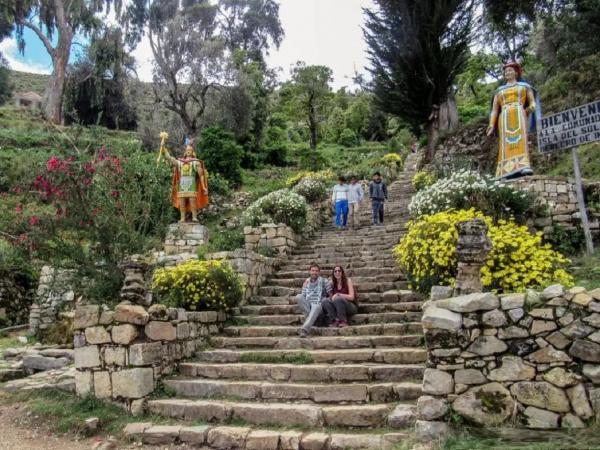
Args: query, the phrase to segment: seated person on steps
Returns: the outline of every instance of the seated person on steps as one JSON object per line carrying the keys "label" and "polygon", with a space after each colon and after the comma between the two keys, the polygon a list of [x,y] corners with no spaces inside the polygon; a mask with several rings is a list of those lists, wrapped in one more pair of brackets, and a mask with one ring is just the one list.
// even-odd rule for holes
{"label": "seated person on steps", "polygon": [[331,277],[332,289],[332,294],[329,299],[323,302],[323,308],[326,312],[328,317],[331,322],[329,327],[344,327],[348,326],[348,321],[350,317],[357,313],[357,296],[351,279],[347,277],[342,266],[335,266]]}
{"label": "seated person on steps", "polygon": [[306,279],[303,285],[301,294],[298,294],[296,298],[297,302],[302,308],[304,314],[305,320],[299,332],[300,337],[307,337],[311,330],[311,327],[316,323],[323,311],[322,304],[326,302],[332,291],[331,282],[325,278],[320,276],[320,267],[315,263],[311,263],[310,268],[310,277]]}

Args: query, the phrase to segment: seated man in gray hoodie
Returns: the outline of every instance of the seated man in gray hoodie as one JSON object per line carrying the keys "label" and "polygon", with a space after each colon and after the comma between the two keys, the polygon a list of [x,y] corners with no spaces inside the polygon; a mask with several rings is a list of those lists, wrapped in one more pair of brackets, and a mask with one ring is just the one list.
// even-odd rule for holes
{"label": "seated man in gray hoodie", "polygon": [[329,297],[333,290],[331,282],[327,279],[320,276],[320,267],[315,263],[311,263],[310,268],[310,277],[306,279],[303,285],[301,294],[298,294],[296,298],[297,302],[302,308],[305,318],[305,320],[299,332],[300,337],[307,337],[312,327],[323,312],[322,301]]}

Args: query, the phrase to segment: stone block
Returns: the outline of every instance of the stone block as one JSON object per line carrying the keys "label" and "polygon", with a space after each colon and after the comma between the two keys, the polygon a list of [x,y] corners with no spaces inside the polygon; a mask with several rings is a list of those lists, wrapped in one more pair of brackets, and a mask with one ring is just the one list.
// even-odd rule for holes
{"label": "stone block", "polygon": [[154,342],[150,343],[143,343],[131,345],[129,348],[129,365],[140,366],[156,364],[161,361],[163,354],[163,345],[159,342]]}
{"label": "stone block", "polygon": [[110,377],[109,372],[105,371],[101,371],[97,372],[94,372],[94,389],[95,397],[101,399],[111,398],[112,392]]}
{"label": "stone block", "polygon": [[443,418],[448,411],[449,407],[448,403],[446,399],[429,396],[421,396],[417,401],[417,415],[420,420],[424,420],[431,421]]}
{"label": "stone block", "polygon": [[175,442],[179,437],[182,426],[172,426],[156,425],[148,428],[144,430],[142,437],[142,441],[146,444],[155,445],[162,445],[171,444]]}
{"label": "stone block", "polygon": [[577,339],[570,348],[569,353],[572,356],[580,359],[587,362],[600,363],[600,344],[585,340],[581,339]]}
{"label": "stone block", "polygon": [[564,352],[556,349],[549,345],[534,352],[527,356],[527,359],[535,363],[542,364],[546,364],[564,362],[570,362],[571,358]]}
{"label": "stone block", "polygon": [[111,333],[113,342],[119,344],[128,345],[136,339],[139,333],[137,327],[133,325],[129,324],[125,324],[121,325],[117,325],[112,327]]}
{"label": "stone block", "polygon": [[146,324],[144,331],[147,337],[152,340],[159,341],[172,341],[176,339],[176,329],[170,322],[158,321],[151,321]]}
{"label": "stone block", "polygon": [[559,284],[554,284],[556,285],[547,286],[549,287],[545,288],[541,294],[542,299],[545,300],[549,300],[553,298],[562,296],[564,293],[564,288],[563,286]]}
{"label": "stone block", "polygon": [[547,342],[548,342],[556,348],[561,350],[565,348],[571,344],[572,340],[564,335],[560,331],[556,331],[545,338]]}
{"label": "stone block", "polygon": [[111,342],[111,337],[109,333],[104,326],[92,326],[94,327],[89,327],[85,329],[85,334],[86,340],[88,344],[103,344]]}
{"label": "stone block", "polygon": [[546,382],[523,381],[513,384],[510,389],[513,396],[520,402],[525,405],[533,406],[546,409],[557,412],[568,412],[570,409],[569,401],[564,391]]}
{"label": "stone block", "polygon": [[484,325],[491,327],[501,327],[508,323],[506,317],[502,311],[497,309],[482,313],[482,321]]}
{"label": "stone block", "polygon": [[180,431],[179,437],[181,442],[190,445],[201,445],[205,443],[208,432],[210,428],[209,426],[202,425],[200,426],[182,427]]}
{"label": "stone block", "polygon": [[187,339],[190,337],[190,324],[186,322],[181,323],[177,324],[176,332],[176,336],[178,340],[182,340]]}
{"label": "stone block", "polygon": [[587,419],[593,416],[594,413],[588,400],[586,390],[583,384],[580,383],[576,385],[567,389],[566,390],[568,396],[571,403],[572,408],[576,415],[584,419]]}
{"label": "stone block", "polygon": [[84,397],[88,395],[93,392],[93,372],[89,371],[79,371],[79,370],[75,372],[75,384],[76,394],[79,396]]}
{"label": "stone block", "polygon": [[440,329],[452,331],[455,331],[461,328],[462,324],[462,315],[451,311],[433,306],[426,308],[423,314],[421,321],[424,328],[431,329]]}
{"label": "stone block", "polygon": [[327,450],[330,439],[330,436],[325,433],[309,433],[302,436],[300,443],[300,450]]}
{"label": "stone block", "polygon": [[85,328],[97,325],[99,321],[100,309],[98,305],[79,305],[75,310],[73,325],[73,329],[85,329]]}
{"label": "stone block", "polygon": [[101,325],[108,325],[112,324],[113,321],[114,311],[105,311],[107,310],[100,312],[99,323]]}
{"label": "stone block", "polygon": [[111,375],[113,394],[113,398],[123,397],[121,398],[132,399],[141,398],[151,393],[154,389],[154,383],[153,368],[134,368],[113,372]]}
{"label": "stone block", "polygon": [[558,328],[555,322],[553,321],[538,320],[534,320],[531,327],[531,334],[534,335],[547,332],[556,330]]}
{"label": "stone block", "polygon": [[530,406],[524,410],[524,415],[527,421],[527,427],[537,429],[551,429],[558,428],[558,422],[560,415],[549,411]]}
{"label": "stone block", "polygon": [[437,300],[447,299],[453,296],[453,287],[447,286],[432,286],[430,293],[430,300],[434,301]]}
{"label": "stone block", "polygon": [[421,440],[434,440],[439,439],[445,435],[449,432],[449,427],[446,422],[434,421],[429,421],[417,420],[415,426],[415,433],[417,438]]}
{"label": "stone block", "polygon": [[113,317],[115,322],[130,323],[136,325],[145,325],[149,319],[149,315],[146,310],[143,306],[135,305],[130,305],[118,304],[115,309],[115,313]]}
{"label": "stone block", "polygon": [[454,381],[452,375],[446,372],[440,370],[427,368],[424,372],[423,381],[423,391],[425,394],[442,395],[450,394],[454,392]]}
{"label": "stone block", "polygon": [[129,438],[141,438],[144,431],[152,426],[152,423],[146,422],[142,423],[139,422],[135,423],[130,423],[126,425],[123,431],[124,435]]}
{"label": "stone block", "polygon": [[561,428],[565,428],[569,429],[574,428],[585,428],[585,423],[578,417],[570,413],[567,413],[563,418],[561,422]]}
{"label": "stone block", "polygon": [[[471,369],[463,369],[457,370],[454,374],[454,380],[456,384],[470,385],[474,385],[486,383],[487,381],[486,377],[478,370],[469,368]],[[432,420],[431,418],[427,420]]]}
{"label": "stone block", "polygon": [[481,356],[486,356],[504,352],[508,349],[508,346],[501,340],[494,336],[480,336],[468,347],[467,351]]}
{"label": "stone block", "polygon": [[300,441],[302,437],[302,433],[297,431],[282,431],[279,435],[279,440],[280,450],[299,450],[300,445]]}
{"label": "stone block", "polygon": [[511,294],[509,295],[505,295],[500,298],[501,308],[504,310],[508,310],[520,308],[523,308],[525,301],[525,294]]}
{"label": "stone block", "polygon": [[279,433],[273,431],[263,430],[253,430],[247,435],[246,439],[245,450],[262,450],[277,449],[279,445]]}
{"label": "stone block", "polygon": [[600,365],[584,364],[583,367],[583,375],[586,377],[595,384],[600,384]]}
{"label": "stone block", "polygon": [[[464,417],[480,425],[487,426],[496,426],[502,424],[511,416],[515,406],[515,403],[508,390],[500,383],[495,382],[475,387],[460,395],[452,404],[453,409]],[[490,403],[494,404],[493,408],[488,407]]]}
{"label": "stone block", "polygon": [[75,367],[79,369],[82,368],[87,368],[98,367],[101,365],[99,349],[97,345],[92,345],[76,348],[74,351],[74,357]]}
{"label": "stone block", "polygon": [[342,450],[351,449],[355,450],[364,449],[382,449],[382,436],[365,434],[339,434],[335,433],[331,435],[331,439],[329,445],[329,450]]}
{"label": "stone block", "polygon": [[222,449],[243,449],[245,445],[247,435],[250,433],[251,429],[244,427],[228,427],[223,426],[219,427],[215,427],[208,431],[207,438],[207,443],[212,447]]}
{"label": "stone block", "polygon": [[580,381],[581,377],[573,372],[568,371],[561,367],[555,367],[542,375],[543,380],[548,382],[560,388],[563,388],[575,385]]}
{"label": "stone block", "polygon": [[70,363],[70,359],[65,357],[56,358],[52,357],[47,357],[40,354],[32,354],[24,356],[22,361],[22,365],[24,369],[39,371],[45,371],[49,370],[62,368]]}
{"label": "stone block", "polygon": [[436,304],[437,307],[444,308],[457,313],[467,313],[479,311],[486,311],[496,309],[500,306],[500,303],[497,296],[492,293],[473,293],[467,295],[459,296],[437,301]]}
{"label": "stone block", "polygon": [[401,404],[396,406],[392,412],[388,415],[387,422],[388,426],[395,428],[407,428],[413,426],[415,422],[416,418],[415,409],[416,409],[414,405],[405,405]]}

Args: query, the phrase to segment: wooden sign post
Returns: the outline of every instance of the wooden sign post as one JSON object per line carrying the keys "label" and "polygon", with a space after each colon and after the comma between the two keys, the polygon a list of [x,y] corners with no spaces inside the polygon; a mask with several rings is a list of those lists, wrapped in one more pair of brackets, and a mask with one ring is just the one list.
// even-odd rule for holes
{"label": "wooden sign post", "polygon": [[600,140],[600,100],[539,119],[537,124],[538,128],[538,149],[544,153],[571,148],[575,175],[575,185],[581,221],[586,243],[586,254],[592,254],[594,249],[583,192],[581,173],[578,155],[578,146]]}

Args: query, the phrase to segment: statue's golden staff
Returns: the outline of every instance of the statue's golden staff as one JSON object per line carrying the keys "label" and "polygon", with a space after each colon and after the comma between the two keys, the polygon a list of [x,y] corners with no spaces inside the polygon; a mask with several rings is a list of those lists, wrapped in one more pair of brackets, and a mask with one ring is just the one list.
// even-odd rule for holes
{"label": "statue's golden staff", "polygon": [[161,141],[160,145],[159,154],[157,158],[157,167],[161,160],[162,156],[165,151],[165,145],[166,141],[168,138],[168,133],[163,131],[159,135]]}

